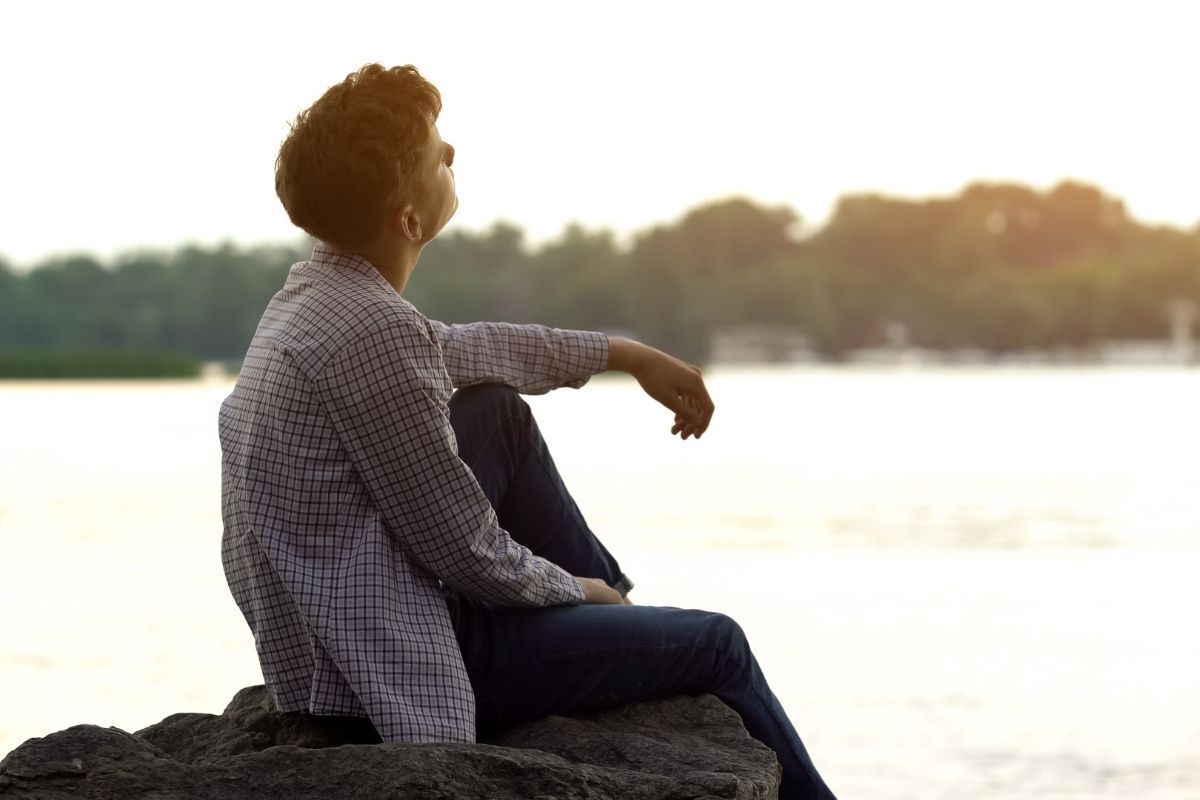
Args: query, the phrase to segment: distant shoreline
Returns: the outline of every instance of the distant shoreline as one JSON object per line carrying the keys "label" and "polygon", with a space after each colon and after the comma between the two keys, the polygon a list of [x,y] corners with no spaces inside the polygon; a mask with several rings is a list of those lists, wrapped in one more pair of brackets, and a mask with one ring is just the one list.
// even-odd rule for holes
{"label": "distant shoreline", "polygon": [[0,379],[27,380],[54,379],[110,379],[183,378],[201,377],[206,371],[205,362],[194,357],[167,351],[150,352],[107,349],[83,350],[61,350],[0,348]]}

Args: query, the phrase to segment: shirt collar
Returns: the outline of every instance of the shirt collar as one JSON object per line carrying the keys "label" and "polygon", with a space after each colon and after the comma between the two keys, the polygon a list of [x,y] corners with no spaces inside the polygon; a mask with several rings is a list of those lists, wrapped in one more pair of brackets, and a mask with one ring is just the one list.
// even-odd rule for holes
{"label": "shirt collar", "polygon": [[384,286],[389,290],[394,292],[394,288],[385,279],[369,260],[359,255],[340,251],[319,240],[314,244],[310,262],[330,267],[337,270],[356,272],[372,278]]}

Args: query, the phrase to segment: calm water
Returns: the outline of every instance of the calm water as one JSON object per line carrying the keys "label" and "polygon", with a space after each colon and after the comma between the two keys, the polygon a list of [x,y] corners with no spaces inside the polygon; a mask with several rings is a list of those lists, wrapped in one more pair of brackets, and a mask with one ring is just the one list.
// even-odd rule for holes
{"label": "calm water", "polygon": [[[1200,503],[1195,502],[1200,371],[864,370],[730,367],[707,373],[717,409],[709,432],[699,442],[670,436],[671,415],[625,376],[601,375],[583,388],[529,397],[559,466],[588,520],[634,581],[634,602],[722,610],[741,621],[772,685],[833,789],[843,798],[1200,798]],[[133,731],[178,710],[219,713],[237,688],[261,681],[251,636],[227,591],[220,565],[219,464],[215,411],[233,382],[0,383],[0,564],[0,755],[32,737],[84,721]]]}

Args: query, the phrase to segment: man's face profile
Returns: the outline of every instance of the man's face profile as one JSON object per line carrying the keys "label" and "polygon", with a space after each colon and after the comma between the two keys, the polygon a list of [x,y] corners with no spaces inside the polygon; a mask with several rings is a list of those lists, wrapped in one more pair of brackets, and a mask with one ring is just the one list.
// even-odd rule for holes
{"label": "man's face profile", "polygon": [[412,204],[421,223],[421,241],[431,241],[445,226],[457,210],[458,202],[452,166],[455,154],[454,147],[442,139],[435,122],[431,127],[420,164],[419,178],[415,183],[417,187],[417,196]]}

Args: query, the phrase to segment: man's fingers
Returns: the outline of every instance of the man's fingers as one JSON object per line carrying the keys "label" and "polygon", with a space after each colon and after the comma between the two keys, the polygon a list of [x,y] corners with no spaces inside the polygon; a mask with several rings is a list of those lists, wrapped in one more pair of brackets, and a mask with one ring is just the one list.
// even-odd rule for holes
{"label": "man's fingers", "polygon": [[705,388],[702,381],[699,386],[699,396],[690,395],[700,416],[698,424],[701,434],[707,429],[714,409],[714,405]]}
{"label": "man's fingers", "polygon": [[699,434],[696,427],[689,423],[680,422],[675,424],[671,430],[672,435],[679,433],[681,434],[681,438],[686,440],[690,436],[697,438],[699,438]]}
{"label": "man's fingers", "polygon": [[701,406],[700,401],[693,396],[689,394],[688,399],[689,404],[692,408],[693,414],[691,423],[694,428],[692,433],[697,439],[706,430],[708,422],[706,413]]}
{"label": "man's fingers", "polygon": [[677,419],[685,419],[695,424],[699,424],[703,419],[703,413],[697,404],[695,398],[690,394],[681,394],[679,396],[679,408],[677,411]]}
{"label": "man's fingers", "polygon": [[686,439],[690,436],[698,439],[706,426],[705,415],[698,400],[693,395],[680,393],[676,399],[680,408],[675,412],[674,424],[671,429],[671,434],[681,433],[681,438]]}
{"label": "man's fingers", "polygon": [[691,436],[698,439],[707,429],[713,409],[713,405],[701,378],[697,375],[695,384],[681,389],[677,389],[670,402],[663,403],[674,411],[674,424],[671,429],[671,434],[681,433],[684,440]]}

